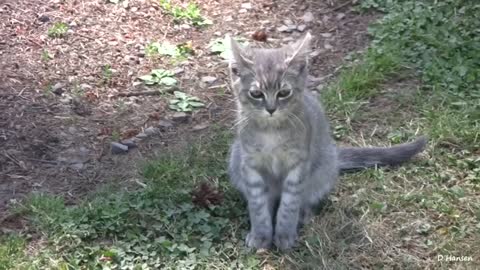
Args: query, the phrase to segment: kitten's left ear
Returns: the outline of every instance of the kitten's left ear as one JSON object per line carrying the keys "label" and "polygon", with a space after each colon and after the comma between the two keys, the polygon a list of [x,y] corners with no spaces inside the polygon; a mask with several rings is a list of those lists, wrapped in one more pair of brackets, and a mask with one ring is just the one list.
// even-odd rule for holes
{"label": "kitten's left ear", "polygon": [[294,62],[308,63],[307,62],[307,57],[310,50],[312,36],[308,31],[307,33],[304,37],[293,44],[289,46],[290,52],[287,52],[287,57],[284,63],[288,66]]}

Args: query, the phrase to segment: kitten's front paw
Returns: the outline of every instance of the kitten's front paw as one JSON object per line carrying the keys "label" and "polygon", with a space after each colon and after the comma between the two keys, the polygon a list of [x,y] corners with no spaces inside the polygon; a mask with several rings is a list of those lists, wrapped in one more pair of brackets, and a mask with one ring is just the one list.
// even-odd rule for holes
{"label": "kitten's front paw", "polygon": [[260,248],[266,249],[270,248],[272,241],[272,239],[271,234],[256,232],[250,231],[247,235],[246,240],[246,244],[248,248],[262,249]]}
{"label": "kitten's front paw", "polygon": [[297,232],[295,231],[287,232],[283,232],[279,231],[281,232],[276,233],[274,237],[274,242],[275,244],[280,250],[285,251],[290,249],[294,246],[295,242],[297,239]]}

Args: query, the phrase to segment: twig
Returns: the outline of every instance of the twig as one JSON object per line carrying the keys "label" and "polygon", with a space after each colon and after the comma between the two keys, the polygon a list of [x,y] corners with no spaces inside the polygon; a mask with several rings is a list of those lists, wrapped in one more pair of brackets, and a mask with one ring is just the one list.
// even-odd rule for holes
{"label": "twig", "polygon": [[174,90],[174,88],[168,88],[170,89],[161,90],[157,90],[141,91],[131,92],[119,93],[113,97],[123,97],[140,96],[144,95],[148,96],[159,95],[166,93],[172,93]]}
{"label": "twig", "polygon": [[48,160],[39,159],[31,158],[26,158],[26,160],[38,162],[43,163],[50,164],[59,165],[59,162],[58,161]]}
{"label": "twig", "polygon": [[208,87],[208,89],[216,89],[225,87],[229,86],[226,84],[222,84],[220,85],[216,85]]}
{"label": "twig", "polygon": [[95,40],[95,38],[90,37],[80,33],[76,32],[75,34],[81,37],[87,38],[87,39],[91,40]]}
{"label": "twig", "polygon": [[152,90],[150,91],[145,91],[133,92],[119,93],[114,97],[126,97],[137,96],[148,95],[146,96],[158,95],[162,94],[162,92],[158,90]]}
{"label": "twig", "polygon": [[167,25],[167,27],[164,34],[162,41],[165,41],[166,38],[168,33],[168,29],[170,28],[170,21]]}
{"label": "twig", "polygon": [[25,86],[18,94],[17,96],[22,96],[23,93],[26,88]]}
{"label": "twig", "polygon": [[99,154],[96,159],[97,161],[101,161],[102,158],[104,154],[105,144],[104,146],[107,137],[103,137],[101,141],[101,149]]}
{"label": "twig", "polygon": [[4,156],[6,157],[16,164],[16,165],[25,170],[26,168],[24,164],[22,164],[23,162],[18,161],[16,158],[10,155],[6,152],[4,152]]}
{"label": "twig", "polygon": [[321,12],[318,14],[323,15],[333,12],[334,12],[347,6],[353,3],[354,1],[355,0],[350,0],[334,8],[327,11]]}
{"label": "twig", "polygon": [[41,44],[34,40],[30,38],[27,38],[27,40],[36,45],[39,47],[43,47],[42,44]]}

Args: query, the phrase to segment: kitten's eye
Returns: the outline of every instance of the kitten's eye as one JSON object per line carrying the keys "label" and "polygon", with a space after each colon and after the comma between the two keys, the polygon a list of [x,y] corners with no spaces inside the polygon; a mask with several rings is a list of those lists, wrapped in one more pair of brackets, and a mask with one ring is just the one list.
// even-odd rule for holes
{"label": "kitten's eye", "polygon": [[239,72],[238,68],[234,67],[231,67],[231,72],[235,75],[239,76]]}
{"label": "kitten's eye", "polygon": [[277,95],[278,98],[285,98],[291,95],[292,91],[290,90],[282,90],[278,92]]}
{"label": "kitten's eye", "polygon": [[250,90],[249,93],[250,96],[255,99],[259,99],[263,98],[263,92],[258,90]]}

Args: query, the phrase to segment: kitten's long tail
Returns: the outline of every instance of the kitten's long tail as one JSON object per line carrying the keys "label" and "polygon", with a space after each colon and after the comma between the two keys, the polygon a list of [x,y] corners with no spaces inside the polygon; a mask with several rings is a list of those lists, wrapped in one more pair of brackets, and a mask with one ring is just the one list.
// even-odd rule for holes
{"label": "kitten's long tail", "polygon": [[377,147],[367,148],[339,148],[339,167],[341,172],[359,170],[370,167],[392,165],[397,165],[409,160],[415,155],[420,152],[425,148],[427,141],[427,137],[422,136],[410,143],[406,143],[384,148]]}

